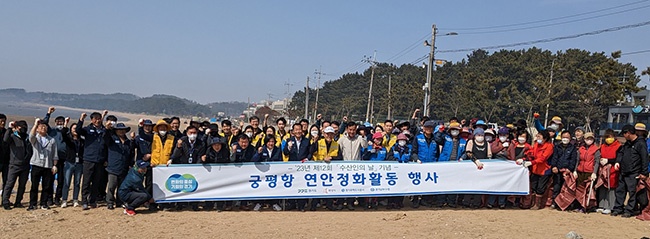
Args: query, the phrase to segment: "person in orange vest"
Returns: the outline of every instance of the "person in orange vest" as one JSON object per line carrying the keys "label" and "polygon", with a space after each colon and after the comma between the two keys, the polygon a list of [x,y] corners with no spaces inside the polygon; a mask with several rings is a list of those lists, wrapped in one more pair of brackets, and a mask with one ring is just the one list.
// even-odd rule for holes
{"label": "person in orange vest", "polygon": [[[585,186],[583,182],[589,180],[593,183],[597,178],[596,172],[598,172],[599,164],[601,158],[600,147],[594,144],[595,138],[593,133],[589,132],[584,134],[584,145],[579,148],[578,153],[578,163],[576,166],[576,171],[572,172],[577,179],[576,181],[577,187]],[[587,200],[587,205],[583,205],[577,209],[580,212],[586,212],[588,205],[589,205]],[[595,189],[591,188],[586,188],[585,193],[588,194],[591,191]],[[587,182],[587,187],[592,184]]]}
{"label": "person in orange vest", "polygon": [[613,168],[616,161],[617,153],[622,144],[615,138],[615,132],[611,129],[607,129],[603,137],[605,142],[600,147],[600,151],[601,157],[599,162],[599,170],[597,171],[599,176],[596,185],[597,190],[598,208],[596,211],[603,214],[610,214],[615,202],[615,190],[618,185],[618,171]]}

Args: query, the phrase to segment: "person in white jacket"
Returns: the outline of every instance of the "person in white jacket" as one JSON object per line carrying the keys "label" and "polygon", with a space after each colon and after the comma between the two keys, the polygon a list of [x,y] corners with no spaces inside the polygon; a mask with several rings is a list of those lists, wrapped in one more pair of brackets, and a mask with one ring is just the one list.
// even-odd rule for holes
{"label": "person in white jacket", "polygon": [[41,208],[45,210],[50,209],[47,203],[49,197],[51,199],[50,189],[53,185],[52,184],[53,175],[57,173],[57,166],[58,157],[56,140],[47,134],[47,122],[36,119],[34,126],[29,135],[29,140],[33,148],[33,153],[30,161],[31,169],[31,180],[32,184],[30,194],[30,204],[27,210],[32,210],[36,209],[39,184],[42,180],[42,187],[40,201]]}
{"label": "person in white jacket", "polygon": [[360,161],[362,154],[362,150],[366,148],[367,144],[367,140],[366,138],[356,134],[357,126],[355,122],[351,122],[346,125],[346,131],[342,137],[337,141],[341,149],[344,161]]}

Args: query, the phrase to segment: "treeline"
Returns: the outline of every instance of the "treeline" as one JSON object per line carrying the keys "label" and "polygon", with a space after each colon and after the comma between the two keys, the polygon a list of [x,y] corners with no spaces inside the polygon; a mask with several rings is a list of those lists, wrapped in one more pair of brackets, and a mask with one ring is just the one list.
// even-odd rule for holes
{"label": "treeline", "polygon": [[[626,94],[639,91],[638,84],[641,78],[635,73],[637,68],[630,64],[619,62],[620,52],[616,52],[609,55],[601,52],[597,53],[576,49],[556,52],[534,48],[523,50],[503,50],[491,53],[483,50],[474,51],[460,62],[447,62],[443,65],[434,67],[431,104],[432,118],[446,120],[453,116],[461,118],[471,118],[476,117],[501,124],[513,122],[517,119],[529,119],[533,112],[544,112],[548,103],[550,116],[558,115],[571,124],[580,125],[605,121],[608,106],[624,103]],[[382,63],[375,68],[373,92],[373,109],[375,122],[380,122],[386,119],[389,101],[391,103],[394,119],[407,119],[414,109],[423,107],[424,92],[422,88],[426,80],[426,68],[408,64],[400,66]],[[318,113],[322,113],[327,119],[340,119],[343,115],[354,116],[353,120],[365,120],[371,68],[361,73],[347,74],[336,80],[325,83],[319,92]],[[290,108],[292,116],[298,117],[304,114],[305,91],[295,92]],[[315,100],[315,89],[310,89],[310,110]],[[388,75],[391,76],[391,93],[389,98],[388,87]],[[554,82],[550,83],[552,69]]]}

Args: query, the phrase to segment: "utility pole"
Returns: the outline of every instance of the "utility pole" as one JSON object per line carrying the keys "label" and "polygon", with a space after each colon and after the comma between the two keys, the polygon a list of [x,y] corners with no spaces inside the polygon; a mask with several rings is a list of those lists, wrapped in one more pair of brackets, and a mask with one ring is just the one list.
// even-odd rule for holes
{"label": "utility pole", "polygon": [[305,112],[304,119],[308,119],[308,111],[309,93],[309,77],[308,75],[306,83],[305,98]]}
{"label": "utility pole", "polygon": [[435,37],[437,32],[437,28],[435,24],[433,24],[432,27],[432,33],[431,44],[429,44],[426,40],[425,42],[425,46],[429,46],[430,48],[429,59],[427,67],[427,81],[425,85],[425,93],[424,102],[423,115],[428,116],[429,116],[429,105],[431,96],[432,78],[432,73],[433,65],[435,57],[434,55],[435,51]]}
{"label": "utility pole", "polygon": [[364,61],[370,63],[371,65],[371,76],[369,89],[368,98],[368,102],[366,116],[365,122],[369,122],[370,117],[370,113],[372,96],[372,92],[374,76],[374,71],[376,63],[375,58],[376,60],[376,50],[373,55],[373,59],[371,60],[370,60],[366,58]]}
{"label": "utility pole", "polygon": [[551,67],[550,79],[549,84],[549,88],[548,93],[549,101],[547,102],[545,116],[545,123],[544,127],[546,128],[548,125],[548,115],[550,103],[551,91],[552,86],[554,69],[554,65],[555,59],[553,59]]}
{"label": "utility pole", "polygon": [[314,110],[313,116],[316,116],[317,114],[318,105],[319,97],[319,91],[321,84],[321,75],[326,75],[326,74],[322,72],[322,66],[317,70],[314,73],[318,75],[318,79],[316,89],[316,98]]}
{"label": "utility pole", "polygon": [[388,84],[388,107],[387,116],[387,120],[391,120],[391,106],[392,102],[391,87],[391,76],[389,73]]}

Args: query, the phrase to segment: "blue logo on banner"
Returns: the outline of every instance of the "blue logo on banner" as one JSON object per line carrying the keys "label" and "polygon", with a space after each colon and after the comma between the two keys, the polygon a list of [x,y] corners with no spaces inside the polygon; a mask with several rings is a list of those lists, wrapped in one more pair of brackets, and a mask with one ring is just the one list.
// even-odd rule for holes
{"label": "blue logo on banner", "polygon": [[196,191],[198,188],[198,183],[196,179],[193,175],[187,174],[179,175],[181,174],[172,174],[167,180],[165,185],[167,190],[174,193],[178,193],[183,192],[188,193]]}

